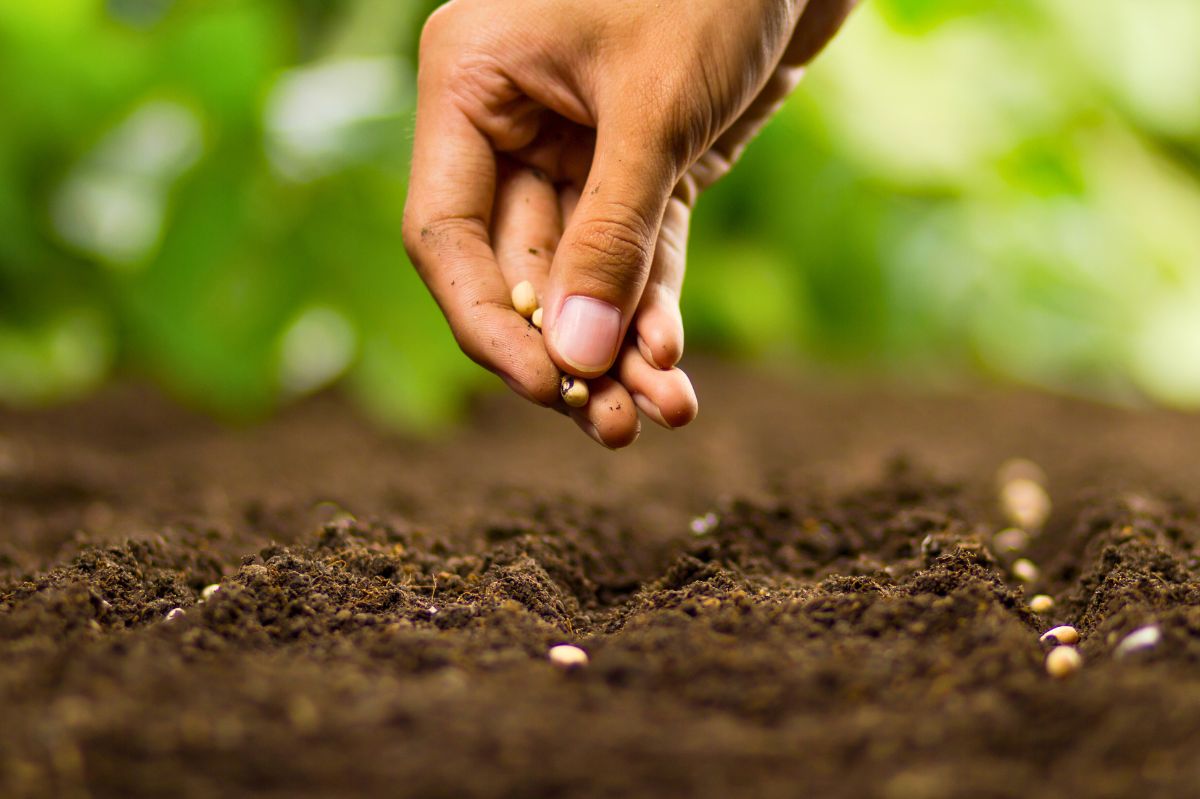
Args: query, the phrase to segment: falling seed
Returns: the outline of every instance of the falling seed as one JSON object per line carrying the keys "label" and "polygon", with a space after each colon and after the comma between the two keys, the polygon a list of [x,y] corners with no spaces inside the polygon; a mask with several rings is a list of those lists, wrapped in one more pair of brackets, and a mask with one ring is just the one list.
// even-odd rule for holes
{"label": "falling seed", "polygon": [[1054,599],[1050,596],[1045,594],[1038,594],[1031,598],[1029,605],[1030,609],[1035,613],[1041,615],[1045,614],[1053,610],[1055,603]]}
{"label": "falling seed", "polygon": [[543,312],[542,308],[538,306],[533,312],[530,318],[531,323],[540,330],[542,328]]}
{"label": "falling seed", "polygon": [[1043,643],[1048,643],[1056,645],[1065,645],[1069,646],[1078,643],[1080,636],[1076,629],[1070,626],[1064,625],[1053,628],[1042,635],[1039,640]]}
{"label": "falling seed", "polygon": [[185,615],[185,611],[181,608],[177,607],[170,610],[165,617],[165,621],[173,621],[181,618]]}
{"label": "falling seed", "polygon": [[1058,679],[1065,678],[1077,672],[1082,666],[1082,657],[1075,648],[1068,646],[1057,646],[1048,653],[1045,660],[1045,667],[1049,675]]}
{"label": "falling seed", "polygon": [[587,404],[589,397],[589,390],[585,381],[570,375],[563,375],[560,382],[560,394],[567,405],[574,408],[580,408]]}
{"label": "falling seed", "polygon": [[927,534],[921,542],[920,547],[923,558],[927,561],[937,557],[941,552],[941,545],[939,541],[934,538],[933,534]]}
{"label": "falling seed", "polygon": [[588,664],[589,658],[586,652],[582,649],[573,645],[561,644],[551,648],[548,653],[549,660],[556,666],[568,670],[584,667]]}
{"label": "falling seed", "polygon": [[1154,624],[1136,629],[1125,637],[1115,649],[1114,654],[1117,658],[1123,658],[1135,653],[1152,649],[1160,643],[1162,637],[1160,629]]}
{"label": "falling seed", "polygon": [[1026,532],[1018,528],[1009,527],[996,533],[993,537],[993,544],[998,552],[1011,554],[1023,551],[1028,545],[1029,537]]}
{"label": "falling seed", "polygon": [[528,281],[522,281],[512,288],[511,298],[514,309],[523,317],[530,318],[538,307],[536,292],[532,283]]}
{"label": "falling seed", "polygon": [[1020,558],[1012,564],[1012,574],[1019,580],[1026,583],[1031,583],[1037,581],[1040,576],[1040,571],[1036,565],[1028,559],[1024,558]]}
{"label": "falling seed", "polygon": [[212,584],[203,588],[201,594],[202,599],[206,601],[210,600],[221,588],[220,584]]}
{"label": "falling seed", "polygon": [[1003,484],[1000,493],[1000,502],[1002,511],[1011,524],[1029,531],[1036,531],[1041,529],[1050,513],[1051,507],[1050,497],[1040,484],[1027,478],[1018,478]]}

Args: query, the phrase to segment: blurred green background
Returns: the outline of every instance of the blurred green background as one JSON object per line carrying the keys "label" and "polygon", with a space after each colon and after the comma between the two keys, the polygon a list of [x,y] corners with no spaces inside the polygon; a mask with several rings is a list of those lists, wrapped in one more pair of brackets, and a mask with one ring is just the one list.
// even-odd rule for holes
{"label": "blurred green background", "polygon": [[[1118,399],[1148,398],[1184,407],[1200,402],[1200,2],[1187,0],[868,0],[736,171],[703,200],[694,224],[684,308],[690,347],[747,358],[794,361],[814,370],[883,372],[922,382],[976,374]],[[339,379],[384,421],[431,426],[450,421],[473,389],[501,385],[462,357],[404,256],[399,234],[410,135],[416,38],[423,18],[437,3],[420,0],[40,0],[0,4],[0,401],[27,405],[77,396],[117,373],[152,378],[182,398],[225,416],[254,416]]]}

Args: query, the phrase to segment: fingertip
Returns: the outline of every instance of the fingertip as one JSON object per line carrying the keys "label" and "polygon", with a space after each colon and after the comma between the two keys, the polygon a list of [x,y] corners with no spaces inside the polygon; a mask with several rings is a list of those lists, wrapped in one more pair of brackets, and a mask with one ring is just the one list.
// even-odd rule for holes
{"label": "fingertip", "polygon": [[587,405],[571,412],[571,417],[585,433],[607,448],[616,450],[631,445],[640,436],[641,426],[633,400],[623,386],[610,378],[603,377],[590,382],[591,395]]}
{"label": "fingertip", "polygon": [[650,419],[666,429],[674,430],[685,426],[694,421],[698,414],[698,400],[690,382],[680,370],[674,369],[664,374],[671,376],[669,385],[657,387],[654,400],[647,394],[635,391],[630,393],[637,407]]}
{"label": "fingertip", "polygon": [[684,333],[681,319],[677,310],[673,311],[663,307],[661,303],[655,302],[640,308],[635,321],[638,348],[647,363],[661,370],[668,370],[675,366],[682,357],[684,346]]}
{"label": "fingertip", "polygon": [[664,370],[656,369],[648,363],[642,354],[628,346],[622,353],[617,374],[623,386],[627,389],[638,408],[651,420],[668,429],[675,429],[691,423],[698,415],[698,402],[695,391],[687,374],[677,367]]}

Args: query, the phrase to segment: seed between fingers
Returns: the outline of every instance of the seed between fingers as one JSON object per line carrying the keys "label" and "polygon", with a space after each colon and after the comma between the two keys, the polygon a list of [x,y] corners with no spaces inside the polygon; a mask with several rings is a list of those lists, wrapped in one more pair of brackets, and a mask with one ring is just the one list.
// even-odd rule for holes
{"label": "seed between fingers", "polygon": [[529,281],[522,281],[513,287],[511,296],[513,307],[519,314],[527,319],[531,318],[538,308],[538,302],[534,285]]}
{"label": "seed between fingers", "polygon": [[560,394],[567,405],[574,408],[580,408],[587,404],[590,394],[586,381],[570,375],[563,375],[560,382]]}

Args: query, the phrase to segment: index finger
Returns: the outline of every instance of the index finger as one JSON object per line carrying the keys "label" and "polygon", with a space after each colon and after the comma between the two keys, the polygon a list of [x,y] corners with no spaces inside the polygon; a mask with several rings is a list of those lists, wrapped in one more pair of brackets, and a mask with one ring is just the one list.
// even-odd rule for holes
{"label": "index finger", "polygon": [[461,348],[471,359],[502,377],[511,387],[536,402],[550,406],[558,401],[558,370],[548,356],[541,336],[514,310],[488,234],[496,184],[496,162],[492,143],[459,106],[443,66],[435,62],[421,68],[411,177],[403,224],[404,243],[413,263],[444,314]]}

